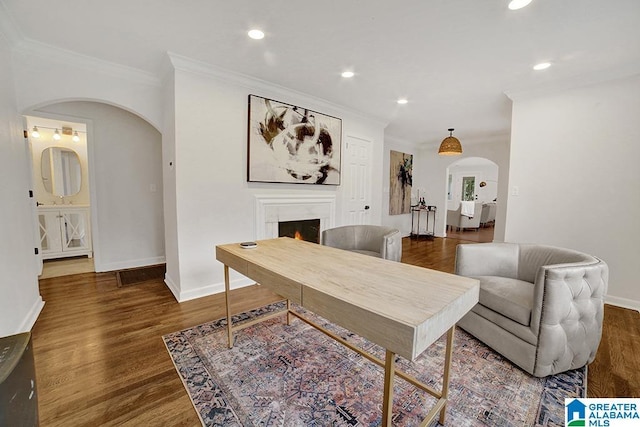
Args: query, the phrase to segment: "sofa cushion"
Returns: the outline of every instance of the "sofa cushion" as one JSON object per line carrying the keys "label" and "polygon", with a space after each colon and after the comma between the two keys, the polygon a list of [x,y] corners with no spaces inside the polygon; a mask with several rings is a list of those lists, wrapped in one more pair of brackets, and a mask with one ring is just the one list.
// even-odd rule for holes
{"label": "sofa cushion", "polygon": [[488,308],[503,315],[512,320],[525,326],[529,326],[530,324],[533,301],[534,284],[532,283],[510,278],[494,276],[476,276],[480,283],[479,303]]}

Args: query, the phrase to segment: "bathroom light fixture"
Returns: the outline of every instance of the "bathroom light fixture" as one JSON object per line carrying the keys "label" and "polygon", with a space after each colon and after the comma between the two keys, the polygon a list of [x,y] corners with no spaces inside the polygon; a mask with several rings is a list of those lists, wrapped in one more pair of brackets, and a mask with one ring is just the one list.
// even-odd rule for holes
{"label": "bathroom light fixture", "polygon": [[543,62],[533,66],[533,69],[537,71],[543,70],[549,68],[551,65],[551,63],[547,62]]}
{"label": "bathroom light fixture", "polygon": [[513,0],[508,4],[508,8],[511,10],[517,10],[525,7],[529,4],[530,4],[532,0]]}
{"label": "bathroom light fixture", "polygon": [[438,155],[445,155],[449,156],[462,154],[462,149],[460,141],[456,138],[451,135],[455,128],[449,128],[450,135],[443,140],[439,148]]}
{"label": "bathroom light fixture", "polygon": [[[74,142],[80,142],[80,138],[79,133],[87,134],[86,130],[78,130],[74,129],[70,126],[62,125],[62,131],[57,127],[37,126],[33,126],[30,134],[32,138],[37,138],[41,137],[41,130],[45,129],[46,130],[51,131],[53,139],[57,141],[64,140],[67,136],[71,138]],[[48,138],[49,133],[46,133],[46,137]]]}
{"label": "bathroom light fixture", "polygon": [[350,78],[354,77],[355,73],[352,71],[345,71],[341,73],[341,76],[344,78]]}
{"label": "bathroom light fixture", "polygon": [[257,29],[253,29],[248,32],[248,36],[253,39],[255,40],[259,40],[264,38],[265,35],[263,31]]}

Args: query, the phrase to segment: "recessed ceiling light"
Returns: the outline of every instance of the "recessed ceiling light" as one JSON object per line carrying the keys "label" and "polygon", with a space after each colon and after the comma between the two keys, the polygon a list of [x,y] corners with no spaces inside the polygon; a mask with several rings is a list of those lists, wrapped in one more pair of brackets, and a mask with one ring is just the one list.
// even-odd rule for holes
{"label": "recessed ceiling light", "polygon": [[344,78],[351,78],[356,74],[352,71],[345,71],[341,73],[341,76]]}
{"label": "recessed ceiling light", "polygon": [[255,29],[253,29],[248,32],[248,36],[253,39],[258,40],[263,39],[265,35],[261,30]]}
{"label": "recessed ceiling light", "polygon": [[408,103],[408,100],[404,98],[402,98],[397,100],[397,103],[403,105]]}
{"label": "recessed ceiling light", "polygon": [[534,65],[533,69],[537,71],[543,70],[549,68],[551,65],[552,64],[548,62],[545,62],[541,63]]}
{"label": "recessed ceiling light", "polygon": [[509,3],[508,8],[511,10],[517,10],[526,7],[533,0],[513,0]]}

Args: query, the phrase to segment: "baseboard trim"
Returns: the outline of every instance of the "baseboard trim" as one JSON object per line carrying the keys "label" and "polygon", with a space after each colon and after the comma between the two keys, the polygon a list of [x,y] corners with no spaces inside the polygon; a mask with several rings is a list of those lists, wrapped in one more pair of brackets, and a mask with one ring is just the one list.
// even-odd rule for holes
{"label": "baseboard trim", "polygon": [[15,331],[18,333],[30,331],[33,327],[41,312],[43,308],[45,303],[41,296],[39,294],[38,297],[34,303],[31,309],[23,321],[19,331]]}
{"label": "baseboard trim", "polygon": [[166,258],[163,255],[158,257],[153,257],[141,259],[126,261],[110,263],[95,265],[95,269],[97,273],[114,271],[119,270],[123,270],[133,268],[142,267],[160,264],[164,264],[166,262]]}
{"label": "baseboard trim", "polygon": [[[180,302],[183,302],[199,298],[224,292],[225,290],[225,286],[223,282],[219,283],[208,285],[195,289],[189,290],[182,292],[178,292],[176,299]],[[231,289],[237,289],[255,284],[255,282],[247,278],[243,278],[231,281],[230,286]],[[176,297],[176,292],[173,291]]]}
{"label": "baseboard trim", "polygon": [[625,298],[618,297],[612,296],[605,296],[605,303],[608,304],[623,308],[630,309],[640,312],[640,301],[633,300]]}
{"label": "baseboard trim", "polygon": [[179,288],[175,283],[170,276],[168,272],[165,272],[165,276],[164,281],[167,286],[173,295],[177,302],[180,302],[179,297]]}

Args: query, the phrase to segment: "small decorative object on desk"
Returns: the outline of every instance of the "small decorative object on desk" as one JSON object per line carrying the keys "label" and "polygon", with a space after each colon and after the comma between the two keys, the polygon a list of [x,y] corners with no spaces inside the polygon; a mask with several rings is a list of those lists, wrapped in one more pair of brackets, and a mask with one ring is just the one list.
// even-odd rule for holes
{"label": "small decorative object on desk", "polygon": [[244,242],[240,243],[240,246],[245,249],[253,248],[257,247],[257,243],[255,242]]}

